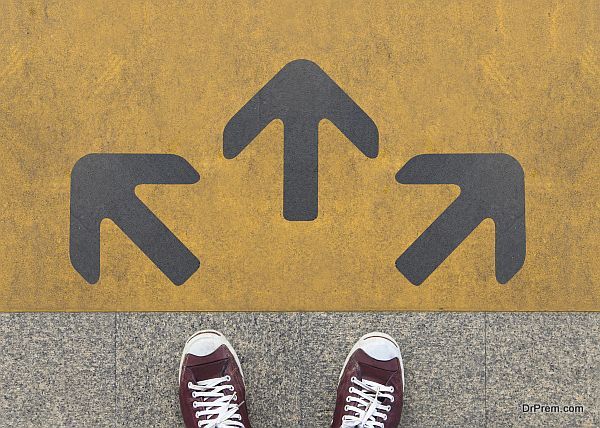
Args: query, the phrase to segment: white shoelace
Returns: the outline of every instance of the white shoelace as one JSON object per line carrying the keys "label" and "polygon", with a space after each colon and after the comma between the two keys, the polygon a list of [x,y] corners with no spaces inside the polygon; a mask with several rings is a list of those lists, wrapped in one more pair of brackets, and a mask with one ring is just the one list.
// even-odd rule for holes
{"label": "white shoelace", "polygon": [[387,412],[391,411],[391,406],[382,404],[382,400],[389,399],[392,403],[395,398],[391,395],[394,391],[394,386],[386,386],[366,379],[362,381],[353,376],[351,380],[356,387],[353,386],[349,388],[350,395],[346,397],[346,403],[356,403],[345,405],[344,410],[354,414],[347,414],[342,417],[342,424],[341,428],[384,428],[384,423],[387,419]]}
{"label": "white shoelace", "polygon": [[[225,383],[231,381],[230,375],[219,378],[211,379],[200,381],[195,384],[191,382],[188,383],[188,387],[192,392],[193,399],[201,398],[201,401],[194,401],[193,404],[194,409],[201,409],[195,412],[196,419],[199,419],[198,428],[228,428],[233,427],[244,428],[241,416],[238,412],[239,408],[243,403],[237,404],[237,396],[233,386]],[[224,391],[233,391],[231,395],[226,395]]]}

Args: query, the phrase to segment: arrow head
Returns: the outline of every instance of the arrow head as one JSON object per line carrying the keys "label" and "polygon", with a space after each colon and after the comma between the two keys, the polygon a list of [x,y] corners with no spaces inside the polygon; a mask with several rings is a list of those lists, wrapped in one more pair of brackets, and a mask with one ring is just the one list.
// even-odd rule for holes
{"label": "arrow head", "polygon": [[318,65],[311,61],[300,59],[287,64],[233,116],[224,129],[223,139],[224,156],[229,159],[236,157],[269,123],[276,119],[281,119],[286,127],[286,122],[301,122],[310,126],[317,126],[322,119],[329,119],[366,157],[375,158],[378,153],[378,129],[374,122]]}

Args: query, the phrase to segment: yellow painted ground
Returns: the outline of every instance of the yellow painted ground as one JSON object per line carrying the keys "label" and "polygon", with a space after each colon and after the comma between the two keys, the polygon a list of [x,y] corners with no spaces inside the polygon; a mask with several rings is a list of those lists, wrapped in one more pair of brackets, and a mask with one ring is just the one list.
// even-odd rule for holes
{"label": "yellow painted ground", "polygon": [[[600,310],[599,146],[600,140],[600,2],[500,1],[463,2],[287,2],[275,1],[239,3],[214,1],[158,2],[112,1],[0,1],[0,311],[153,310]],[[321,124],[319,218],[313,222],[288,222],[282,218],[282,124],[273,123],[234,161],[222,156],[222,131],[229,118],[286,63],[299,57],[315,61],[372,117],[380,129],[380,157],[368,160],[330,123]],[[395,183],[394,174],[413,156],[423,153],[460,153],[465,152],[505,152],[519,159],[526,173],[527,257],[523,269],[505,286],[495,282],[493,223],[488,219],[419,288],[412,285],[395,269],[394,261],[458,194],[451,186],[408,186]],[[139,196],[201,261],[201,267],[182,287],[175,286],[108,220],[102,226],[102,272],[98,285],[88,285],[69,262],[69,172],[78,159],[88,153],[175,153],[187,159],[202,175],[197,185],[139,187]]]}

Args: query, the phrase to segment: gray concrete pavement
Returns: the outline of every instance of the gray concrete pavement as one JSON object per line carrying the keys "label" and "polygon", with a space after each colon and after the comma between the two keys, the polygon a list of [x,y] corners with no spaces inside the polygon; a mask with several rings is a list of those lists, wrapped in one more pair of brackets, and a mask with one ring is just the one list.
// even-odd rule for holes
{"label": "gray concrete pavement", "polygon": [[[487,421],[489,427],[521,426],[600,427],[600,314],[544,314],[540,313],[526,314],[507,313],[503,314],[488,314],[486,360]],[[585,405],[585,413],[523,413],[521,405],[534,404]]]}
{"label": "gray concrete pavement", "polygon": [[[198,329],[217,328],[227,335],[239,353],[246,376],[251,418],[255,427],[327,427],[332,413],[337,378],[346,353],[360,334],[379,329],[395,336],[402,347],[406,371],[406,400],[402,426],[418,427],[463,426],[557,426],[600,426],[600,313],[250,313],[25,314],[0,314],[0,427],[180,427],[176,382],[180,350],[186,338]],[[584,405],[584,413],[523,413],[522,404]]]}

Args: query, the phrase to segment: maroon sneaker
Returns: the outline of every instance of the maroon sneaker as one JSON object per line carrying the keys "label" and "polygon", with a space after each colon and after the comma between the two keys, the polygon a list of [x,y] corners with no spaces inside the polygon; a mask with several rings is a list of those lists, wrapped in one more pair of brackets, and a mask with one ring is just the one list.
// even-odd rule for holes
{"label": "maroon sneaker", "polygon": [[216,331],[207,330],[196,333],[186,342],[181,360],[179,378],[179,395],[181,411],[186,428],[250,428],[245,399],[245,389],[243,375],[239,360],[232,346],[222,334]]}
{"label": "maroon sneaker", "polygon": [[400,421],[403,403],[404,383],[404,377],[402,357],[397,343],[388,335],[381,333],[371,333],[364,336],[355,344],[347,358],[339,380],[336,406],[331,428],[397,428]]}

